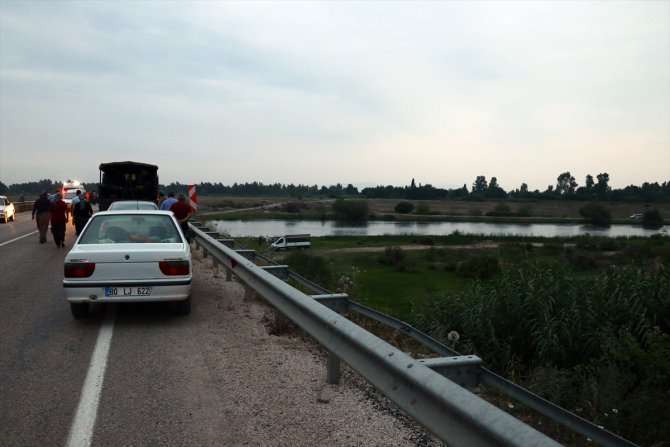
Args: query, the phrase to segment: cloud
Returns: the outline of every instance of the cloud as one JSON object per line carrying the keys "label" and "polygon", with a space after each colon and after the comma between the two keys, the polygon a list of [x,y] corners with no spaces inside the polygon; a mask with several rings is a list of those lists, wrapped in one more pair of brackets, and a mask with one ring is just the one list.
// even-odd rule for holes
{"label": "cloud", "polygon": [[[554,183],[557,175],[569,169],[578,179],[588,173],[609,172],[613,185],[670,180],[670,5],[662,2],[50,2],[2,2],[0,9],[0,178],[5,183],[78,175],[95,181],[99,162],[129,159],[159,164],[162,181],[249,181],[330,184],[339,182],[405,184],[413,177],[425,184],[470,185],[477,175],[496,176],[503,187],[514,188],[526,181],[533,190]],[[76,161],[54,159],[53,154],[78,154]],[[33,160],[50,160],[50,164],[36,165]]]}

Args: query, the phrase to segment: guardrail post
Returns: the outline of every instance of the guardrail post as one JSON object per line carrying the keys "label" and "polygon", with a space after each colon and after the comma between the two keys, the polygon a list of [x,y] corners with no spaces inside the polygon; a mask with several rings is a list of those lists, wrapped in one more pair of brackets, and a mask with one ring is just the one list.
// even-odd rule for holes
{"label": "guardrail post", "polygon": [[[289,270],[288,265],[272,265],[268,266],[262,266],[261,268],[276,277],[285,281],[289,279]],[[283,330],[286,326],[287,319],[283,313],[276,308],[275,309],[275,326],[278,331]]]}
{"label": "guardrail post", "polygon": [[232,280],[232,270],[228,268],[225,268],[226,272],[226,281],[229,282]]}
{"label": "guardrail post", "polygon": [[[314,295],[310,295],[315,300],[341,315],[346,316],[348,309],[348,295],[343,293],[338,294]],[[340,382],[341,361],[337,355],[330,351],[328,351],[327,358],[327,383],[332,384],[336,384]]]}
{"label": "guardrail post", "polygon": [[459,356],[436,358],[418,360],[423,364],[452,381],[474,393],[479,393],[480,389],[481,366],[482,362],[478,356],[470,355],[465,356]]}
{"label": "guardrail post", "polygon": [[279,309],[275,308],[275,327],[277,331],[280,331],[286,328],[287,321],[286,317]]}
{"label": "guardrail post", "polygon": [[228,247],[229,248],[233,248],[235,244],[235,243],[233,239],[223,238],[215,238],[217,241],[218,242]]}
{"label": "guardrail post", "polygon": [[244,301],[249,301],[254,297],[255,291],[249,286],[245,284],[244,287],[245,292],[244,297]]}
{"label": "guardrail post", "polygon": [[245,249],[241,249],[239,250],[233,250],[237,253],[245,258],[250,261],[255,262],[256,253],[255,250]]}
{"label": "guardrail post", "polygon": [[327,376],[326,380],[328,384],[339,384],[341,375],[340,370],[341,362],[339,357],[331,351],[328,351],[327,358]]}

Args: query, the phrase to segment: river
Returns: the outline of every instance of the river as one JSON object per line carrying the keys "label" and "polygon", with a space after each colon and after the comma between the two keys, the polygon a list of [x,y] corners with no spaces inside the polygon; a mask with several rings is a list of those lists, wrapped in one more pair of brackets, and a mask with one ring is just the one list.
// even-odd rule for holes
{"label": "river", "polygon": [[528,224],[465,222],[397,222],[371,221],[360,225],[344,224],[332,221],[241,220],[226,221],[215,221],[217,232],[234,237],[251,237],[266,236],[273,237],[290,234],[309,234],[313,236],[330,236],[337,235],[358,236],[403,235],[438,236],[451,234],[457,231],[463,234],[494,236],[513,236],[566,237],[584,235],[608,237],[631,236],[649,236],[670,230],[667,226],[656,230],[645,229],[638,225],[613,225],[608,228],[598,228],[586,225],[572,224]]}

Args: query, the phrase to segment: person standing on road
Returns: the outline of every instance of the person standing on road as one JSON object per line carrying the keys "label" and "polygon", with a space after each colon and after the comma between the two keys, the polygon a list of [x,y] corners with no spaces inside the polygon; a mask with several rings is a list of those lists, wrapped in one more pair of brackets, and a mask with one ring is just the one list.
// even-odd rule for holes
{"label": "person standing on road", "polygon": [[76,234],[78,236],[92,215],[93,213],[92,207],[90,203],[83,194],[81,196],[81,190],[76,190],[77,197],[72,202],[72,206],[71,210],[73,218],[72,219]]}
{"label": "person standing on road", "polygon": [[39,243],[46,243],[46,233],[49,226],[51,201],[49,200],[48,193],[44,190],[34,203],[32,214],[32,220],[36,220],[37,227],[39,232]]}
{"label": "person standing on road", "polygon": [[163,202],[167,199],[166,198],[164,191],[161,190],[159,193],[158,198],[157,204],[160,210],[161,208]]}
{"label": "person standing on road", "polygon": [[160,206],[160,210],[162,210],[169,211],[172,205],[176,203],[177,201],[174,196],[174,193],[170,191],[169,193],[168,191],[168,198],[164,200]]}
{"label": "person standing on road", "polygon": [[66,223],[68,219],[68,205],[62,199],[62,195],[57,192],[55,199],[51,204],[50,208],[51,230],[57,247],[65,247],[64,242],[66,226]]}
{"label": "person standing on road", "polygon": [[70,205],[72,206],[70,207],[74,207],[74,205],[78,203],[81,198],[81,190],[77,189],[75,192],[75,196],[72,200]]}
{"label": "person standing on road", "polygon": [[193,210],[190,205],[186,201],[186,196],[182,193],[178,193],[178,200],[171,206],[169,210],[173,212],[180,225],[188,243],[190,244],[190,233],[188,225],[188,220],[193,216]]}

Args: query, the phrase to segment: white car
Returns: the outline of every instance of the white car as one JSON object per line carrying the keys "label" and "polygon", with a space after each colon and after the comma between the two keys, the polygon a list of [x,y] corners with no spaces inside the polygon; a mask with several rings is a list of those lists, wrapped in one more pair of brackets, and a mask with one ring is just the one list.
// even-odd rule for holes
{"label": "white car", "polygon": [[70,189],[66,190],[63,196],[63,200],[68,206],[68,208],[70,208],[72,204],[73,199],[77,196],[76,194],[77,189],[80,190],[80,193],[85,197],[86,193],[85,189],[81,188],[80,188],[74,189]]}
{"label": "white car", "polygon": [[117,210],[158,210],[158,207],[156,203],[148,201],[126,200],[116,201],[109,206],[108,211]]}
{"label": "white car", "polygon": [[15,208],[11,201],[5,196],[0,196],[0,218],[4,223],[15,220]]}
{"label": "white car", "polygon": [[172,212],[164,211],[129,210],[125,211],[104,211],[93,215],[65,258],[63,287],[74,317],[83,318],[87,316],[90,303],[167,301],[174,301],[178,314],[189,314],[191,309],[192,260],[190,248]]}

